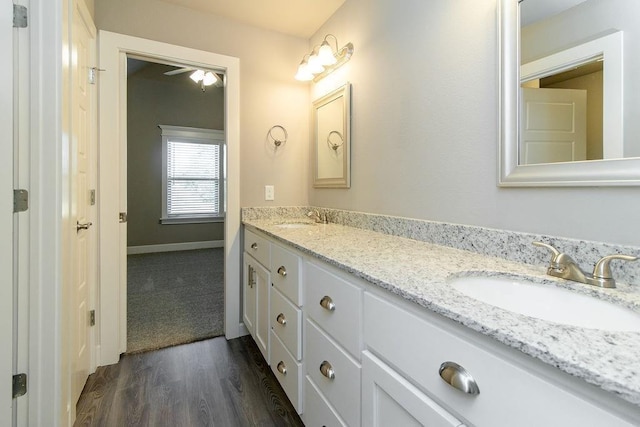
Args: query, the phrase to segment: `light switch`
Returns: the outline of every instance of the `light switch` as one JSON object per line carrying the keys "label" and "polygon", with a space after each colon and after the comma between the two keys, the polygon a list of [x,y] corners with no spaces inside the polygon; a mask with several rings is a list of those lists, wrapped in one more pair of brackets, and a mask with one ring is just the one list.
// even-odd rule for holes
{"label": "light switch", "polygon": [[275,197],[275,193],[274,186],[272,185],[265,185],[265,200],[269,201],[273,201]]}

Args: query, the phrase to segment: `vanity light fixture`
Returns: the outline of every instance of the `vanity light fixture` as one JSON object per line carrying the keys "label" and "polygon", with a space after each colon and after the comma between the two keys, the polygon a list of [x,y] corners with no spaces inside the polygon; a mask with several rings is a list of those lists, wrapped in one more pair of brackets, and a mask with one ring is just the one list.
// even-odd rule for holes
{"label": "vanity light fixture", "polygon": [[210,86],[214,84],[219,79],[214,73],[210,71],[206,71],[198,69],[191,74],[190,77],[195,83],[200,83],[202,91],[204,92],[206,86]]}
{"label": "vanity light fixture", "polygon": [[[338,42],[336,36],[329,34],[324,37],[323,41],[319,46],[315,46],[312,51],[304,56],[298,68],[295,78],[301,81],[318,81],[341,66],[349,60],[353,53],[354,49],[353,44],[349,42],[341,48],[338,48]],[[333,38],[335,42],[335,51],[329,42],[329,38]]]}

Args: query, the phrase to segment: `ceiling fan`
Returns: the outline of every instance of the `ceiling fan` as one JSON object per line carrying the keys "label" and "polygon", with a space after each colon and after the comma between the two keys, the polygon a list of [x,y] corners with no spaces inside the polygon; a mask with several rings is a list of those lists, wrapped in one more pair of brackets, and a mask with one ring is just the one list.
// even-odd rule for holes
{"label": "ceiling fan", "polygon": [[201,89],[204,93],[206,86],[214,85],[216,87],[221,87],[223,83],[221,77],[216,73],[211,71],[207,71],[200,69],[192,67],[182,67],[174,70],[168,71],[163,74],[169,76],[177,75],[188,72],[191,72],[190,78],[195,82],[200,84]]}

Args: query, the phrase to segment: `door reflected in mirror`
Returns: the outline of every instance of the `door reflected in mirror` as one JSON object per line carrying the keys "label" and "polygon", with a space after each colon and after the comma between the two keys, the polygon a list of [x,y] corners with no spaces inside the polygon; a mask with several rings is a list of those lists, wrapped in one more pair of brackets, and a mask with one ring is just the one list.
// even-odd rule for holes
{"label": "door reflected in mirror", "polygon": [[521,82],[521,118],[519,160],[519,164],[532,164],[595,160],[603,159],[603,61],[601,56],[593,60],[550,75]]}
{"label": "door reflected in mirror", "polygon": [[313,149],[315,161],[314,168],[314,188],[350,188],[350,84],[348,83],[336,90],[320,98],[313,103]]}

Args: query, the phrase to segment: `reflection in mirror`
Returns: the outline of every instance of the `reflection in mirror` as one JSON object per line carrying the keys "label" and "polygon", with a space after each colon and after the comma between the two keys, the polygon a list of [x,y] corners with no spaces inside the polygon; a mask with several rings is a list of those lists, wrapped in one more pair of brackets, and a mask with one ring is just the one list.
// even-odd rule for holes
{"label": "reflection in mirror", "polygon": [[313,105],[313,118],[315,163],[314,188],[350,188],[350,140],[349,136],[350,128],[350,85],[347,84],[315,101]]}
{"label": "reflection in mirror", "polygon": [[640,2],[632,0],[499,0],[500,7],[501,113],[501,137],[499,171],[499,186],[640,185],[640,121],[623,120],[640,113],[640,98],[635,95],[640,87],[640,34],[636,29],[640,16]]}

